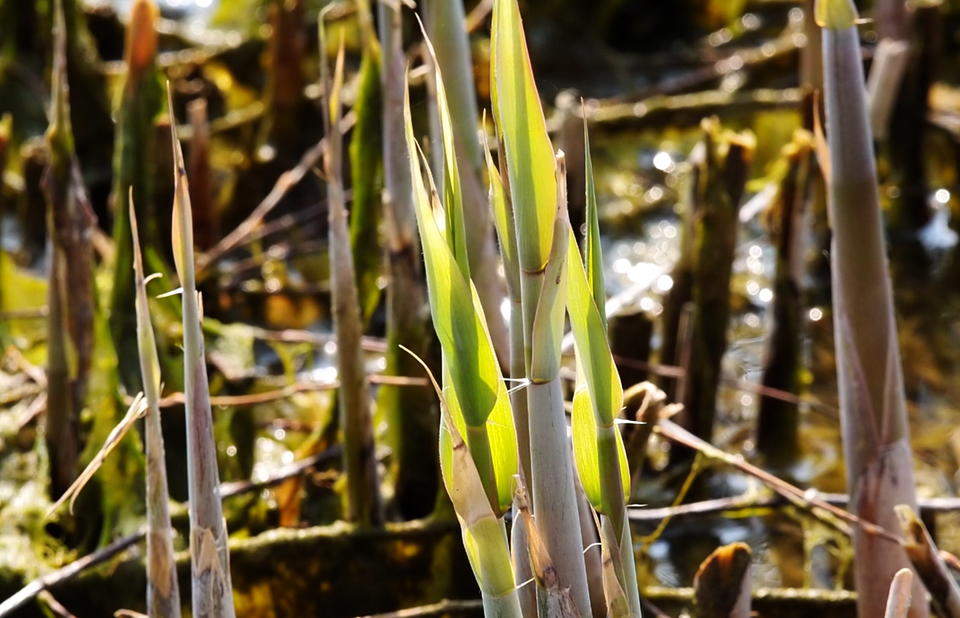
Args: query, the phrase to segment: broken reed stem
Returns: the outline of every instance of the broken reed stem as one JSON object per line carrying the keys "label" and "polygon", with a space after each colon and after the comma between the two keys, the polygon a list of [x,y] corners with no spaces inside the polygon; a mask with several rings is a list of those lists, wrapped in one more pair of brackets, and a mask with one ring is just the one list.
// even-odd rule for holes
{"label": "broken reed stem", "polygon": [[655,426],[655,431],[671,440],[696,451],[713,460],[722,462],[756,478],[793,504],[807,511],[820,509],[833,518],[851,524],[858,530],[878,541],[885,541],[897,546],[900,542],[900,538],[888,529],[861,518],[854,514],[830,503],[795,486],[762,469],[747,462],[740,456],[727,453],[699,438],[675,423],[662,417]]}
{"label": "broken reed stem", "polygon": [[50,259],[48,298],[47,418],[45,435],[50,465],[50,495],[54,499],[68,489],[76,474],[80,447],[80,414],[85,401],[93,347],[94,294],[93,283],[93,255],[90,240],[95,224],[95,218],[88,202],[75,153],[67,77],[67,38],[62,2],[57,0],[54,10],[54,40],[50,121],[46,136],[49,160],[41,181],[48,209],[46,213]]}
{"label": "broken reed stem", "polygon": [[187,464],[189,496],[192,606],[195,618],[233,618],[235,614],[230,575],[227,531],[218,494],[219,479],[201,322],[202,316],[195,279],[192,213],[184,160],[179,141],[176,136],[176,123],[173,107],[172,93],[168,83],[168,111],[170,119],[174,170],[173,251],[182,291],[185,409],[187,432]]}
{"label": "broken reed stem", "polygon": [[[762,380],[763,388],[795,394],[800,389],[802,365],[803,303],[803,284],[805,268],[804,224],[812,159],[812,138],[806,131],[799,130],[795,134],[792,142],[784,148],[784,162],[788,167],[779,187],[773,207],[767,214],[767,227],[776,250],[776,260],[774,284],[773,323],[765,359]],[[762,397],[760,401],[757,432],[757,448],[769,465],[781,470],[795,461],[799,451],[799,408],[796,403],[770,397]]]}
{"label": "broken reed stem", "polygon": [[[401,344],[422,358],[429,358],[430,338],[427,325],[420,314],[427,303],[425,284],[419,262],[410,172],[405,145],[403,117],[405,59],[402,44],[402,16],[400,6],[379,1],[379,34],[381,49],[382,121],[382,150],[384,177],[383,201],[389,283],[386,290],[387,333],[385,373],[389,375],[412,375],[416,368],[414,360],[399,349]],[[436,463],[436,428],[439,420],[435,403],[428,390],[380,387],[376,409],[382,410],[393,435],[395,462],[393,474],[395,500],[400,511],[406,517],[422,516],[432,508],[440,486]]]}
{"label": "broken reed stem", "polygon": [[173,544],[173,533],[169,512],[169,497],[159,403],[161,379],[159,362],[148,303],[135,209],[131,202],[129,209],[133,254],[139,362],[143,389],[147,405],[145,420],[146,481],[147,537],[147,609],[150,616],[160,618],[180,618],[180,602]]}
{"label": "broken reed stem", "polygon": [[[867,115],[863,72],[856,13],[851,0],[820,0],[824,60],[826,125],[830,156],[828,199],[831,228],[833,232],[831,254],[834,326],[843,444],[852,509],[859,518],[891,531],[898,527],[894,507],[900,503],[916,508],[912,457],[891,284],[887,264],[872,138]],[[910,564],[901,547],[883,542],[859,526],[854,530],[855,572],[859,616],[881,616],[890,583],[896,571]],[[928,615],[918,581],[910,616],[918,618]]]}
{"label": "broken reed stem", "polygon": [[[672,323],[665,323],[665,328],[675,328],[681,332],[680,323],[688,298],[694,308],[688,326],[689,348],[681,353],[685,373],[682,392],[675,395],[683,404],[682,423],[708,442],[712,438],[717,392],[720,380],[720,364],[727,345],[727,327],[730,311],[730,283],[737,237],[739,200],[742,194],[753,149],[753,138],[749,134],[739,135],[723,130],[716,118],[702,121],[703,141],[693,159],[690,208],[683,232],[690,235],[682,241],[687,254],[677,273],[680,285],[670,298]],[[684,342],[666,337],[665,344],[672,343],[678,350]]]}
{"label": "broken reed stem", "polygon": [[[359,300],[349,233],[342,180],[342,135],[340,131],[341,110],[339,97],[343,76],[343,49],[341,45],[332,82],[324,70],[325,102],[323,113],[325,130],[324,172],[327,183],[328,224],[333,320],[338,348],[337,364],[340,387],[338,394],[339,417],[344,446],[344,469],[346,473],[346,520],[363,525],[378,525],[381,517],[370,402],[360,343],[362,333]],[[321,41],[323,41],[323,25],[321,20]]]}

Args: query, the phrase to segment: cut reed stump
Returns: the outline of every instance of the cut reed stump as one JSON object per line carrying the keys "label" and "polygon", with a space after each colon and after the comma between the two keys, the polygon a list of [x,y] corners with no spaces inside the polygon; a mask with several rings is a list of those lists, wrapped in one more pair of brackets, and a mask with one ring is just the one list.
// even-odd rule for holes
{"label": "cut reed stump", "polygon": [[[680,364],[683,369],[682,387],[674,398],[685,406],[679,421],[697,436],[709,441],[712,436],[722,357],[727,347],[727,327],[730,310],[730,284],[739,223],[738,211],[754,143],[752,136],[724,131],[716,118],[702,122],[704,137],[692,159],[691,194],[682,231],[682,256],[674,277],[674,285],[665,310],[663,354],[668,364]],[[681,315],[688,304],[693,307],[686,329],[689,335],[685,341],[678,337],[681,327]],[[687,457],[689,452],[678,451],[678,456]]]}
{"label": "cut reed stump", "polygon": [[[817,18],[823,29],[826,125],[829,150],[828,200],[833,234],[831,254],[834,330],[842,431],[848,485],[852,511],[862,519],[893,531],[898,525],[894,507],[901,503],[916,509],[912,456],[891,285],[887,264],[871,132],[868,120],[856,11],[851,0],[819,0]],[[910,563],[902,546],[882,540],[858,527],[854,532],[856,590],[859,594],[858,613],[863,618],[883,615],[890,582],[897,571]],[[915,586],[910,617],[920,618],[929,614],[919,582]]]}
{"label": "cut reed stump", "polygon": [[751,596],[750,565],[752,552],[746,544],[738,542],[718,548],[702,562],[694,577],[694,615],[698,618],[748,618],[751,614]]}
{"label": "cut reed stump", "polygon": [[[444,76],[461,178],[465,216],[469,224],[465,227],[471,275],[477,288],[493,343],[502,367],[507,367],[509,355],[508,330],[500,307],[506,296],[506,287],[503,277],[499,273],[500,263],[496,249],[489,205],[482,181],[483,155],[477,135],[479,117],[472,59],[464,12],[464,3],[460,0],[426,0],[424,9],[427,32],[435,49],[437,66]],[[432,135],[433,145],[438,144],[437,135]]]}
{"label": "cut reed stump", "polygon": [[[803,282],[806,265],[804,239],[806,235],[804,224],[811,185],[809,179],[813,162],[812,137],[805,131],[799,130],[783,152],[787,170],[780,184],[774,206],[767,214],[767,227],[776,251],[776,261],[774,282],[773,329],[769,339],[761,382],[764,387],[790,393],[797,393],[800,387],[803,323]],[[799,424],[799,411],[797,403],[771,397],[761,397],[757,431],[757,447],[770,468],[781,469],[794,462],[799,450],[798,432]]]}
{"label": "cut reed stump", "polygon": [[928,202],[929,187],[925,158],[927,118],[930,89],[939,68],[943,44],[942,35],[944,31],[939,2],[888,1],[884,3],[889,6],[895,18],[890,22],[897,25],[889,38],[906,41],[909,46],[907,65],[890,119],[889,136],[886,149],[891,165],[891,180],[898,186],[899,192],[893,200],[890,223],[894,238],[905,234],[907,243],[928,222],[933,214]]}
{"label": "cut reed stump", "polygon": [[42,182],[47,205],[47,226],[50,249],[48,334],[46,443],[50,461],[50,494],[55,500],[69,487],[75,477],[80,449],[80,413],[85,401],[87,380],[92,359],[94,308],[92,236],[96,221],[88,201],[75,152],[67,78],[67,35],[62,4],[55,2],[53,69],[50,123],[46,136],[48,159]]}

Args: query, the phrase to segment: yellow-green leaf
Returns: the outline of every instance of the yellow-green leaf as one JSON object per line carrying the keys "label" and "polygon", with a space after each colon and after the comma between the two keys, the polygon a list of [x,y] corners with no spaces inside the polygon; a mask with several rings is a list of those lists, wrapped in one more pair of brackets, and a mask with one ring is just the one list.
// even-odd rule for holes
{"label": "yellow-green leaf", "polygon": [[551,250],[557,199],[553,150],[548,136],[542,107],[535,84],[518,5],[516,0],[495,0],[492,22],[491,63],[491,90],[494,116],[505,147],[510,190],[518,230],[525,230],[518,237],[520,264],[525,271],[537,271],[545,267]]}
{"label": "yellow-green leaf", "polygon": [[500,173],[493,160],[487,142],[483,142],[488,178],[490,201],[493,212],[494,225],[499,239],[502,258],[510,289],[519,295],[520,280],[517,243],[513,209],[506,192]]}
{"label": "yellow-green leaf", "polygon": [[[588,390],[584,387],[579,387],[574,395],[571,422],[574,460],[579,478],[590,504],[599,512],[607,514],[601,476],[599,434],[593,407]],[[616,447],[620,470],[620,476],[625,501],[629,495],[630,481],[628,463],[620,432],[614,427]]]}
{"label": "yellow-green leaf", "polygon": [[446,237],[464,277],[469,278],[470,273],[463,208],[462,192],[455,138],[445,87],[438,61],[431,41],[424,31],[426,46],[433,61],[434,71],[436,100],[441,132],[441,141],[443,148],[443,203],[445,215],[445,229]]}
{"label": "yellow-green leaf", "polygon": [[604,324],[606,326],[605,305],[606,300],[599,230],[598,206],[587,122],[584,116],[584,148],[585,170],[585,191],[586,221],[587,233],[585,245],[585,260],[587,276],[594,300]]}
{"label": "yellow-green leaf", "polygon": [[599,308],[595,302],[579,253],[573,229],[568,225],[567,230],[570,256],[567,271],[567,310],[575,343],[578,361],[583,372],[583,377],[595,405],[598,422],[604,425],[612,424],[622,405],[622,386],[609,348],[606,327]]}
{"label": "yellow-green leaf", "polygon": [[406,142],[409,154],[414,203],[423,251],[429,297],[434,326],[443,351],[445,396],[454,419],[463,435],[477,434],[472,428],[485,427],[496,487],[487,492],[496,496],[497,506],[502,509],[510,505],[512,478],[517,469],[517,445],[508,395],[487,327],[479,297],[472,282],[465,277],[441,228],[443,210],[435,191],[429,193],[425,185],[413,131],[408,96],[405,103]]}

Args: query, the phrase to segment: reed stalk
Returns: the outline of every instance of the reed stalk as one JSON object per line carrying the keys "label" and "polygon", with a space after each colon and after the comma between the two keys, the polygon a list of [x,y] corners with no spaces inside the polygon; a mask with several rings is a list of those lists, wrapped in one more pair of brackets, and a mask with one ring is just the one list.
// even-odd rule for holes
{"label": "reed stalk", "polygon": [[373,248],[381,246],[380,227],[383,212],[382,203],[382,158],[381,137],[382,107],[381,52],[373,26],[369,0],[357,0],[361,36],[361,58],[354,111],[356,119],[348,150],[350,166],[352,194],[350,213],[350,240],[355,268],[362,321],[366,324],[379,304],[381,296],[379,282],[383,270],[384,253]]}
{"label": "reed stalk", "polygon": [[[325,102],[323,115],[326,139],[324,158],[324,172],[327,183],[328,223],[333,322],[337,345],[337,365],[339,382],[338,399],[340,426],[343,436],[344,468],[346,475],[345,511],[347,520],[362,525],[378,525],[381,521],[381,513],[369,394],[360,343],[362,333],[361,314],[348,226],[342,170],[343,153],[340,129],[341,111],[340,95],[343,83],[344,51],[341,44],[332,80],[328,74],[325,59],[322,59]],[[321,50],[325,49],[323,23],[320,27]]]}
{"label": "reed stalk", "polygon": [[[444,482],[461,526],[466,551],[482,593],[485,616],[521,616],[505,525],[500,516],[511,506],[513,479],[517,472],[517,442],[512,422],[509,398],[477,290],[471,278],[466,246],[463,205],[458,164],[451,119],[440,69],[434,75],[438,119],[440,123],[444,187],[442,200],[414,137],[408,94],[404,105],[405,135],[418,229],[423,249],[431,312],[443,355],[443,391],[434,383],[441,401],[440,459]],[[434,54],[428,39],[426,43],[430,56]],[[428,170],[425,183],[422,169]]]}
{"label": "reed stalk", "polygon": [[565,187],[565,175],[555,160],[534,78],[516,0],[496,0],[493,11],[491,74],[494,116],[504,149],[517,244],[517,265],[519,269],[524,340],[524,358],[531,448],[531,475],[532,511],[557,572],[560,587],[569,588],[572,600],[581,615],[590,615],[591,609],[579,524],[573,466],[560,379],[560,347],[564,317],[564,265],[566,260],[568,219],[558,187]]}
{"label": "reed stalk", "polygon": [[170,117],[174,175],[173,230],[172,239],[174,260],[181,287],[183,324],[184,374],[184,402],[187,431],[187,468],[189,499],[192,610],[196,618],[233,618],[235,614],[233,602],[226,529],[219,493],[219,479],[201,322],[202,312],[196,285],[191,203],[184,159],[176,131],[172,94],[168,86],[168,112]]}
{"label": "reed stalk", "polygon": [[[520,479],[525,488],[532,477],[529,432],[529,420],[526,391],[520,386],[526,374],[523,322],[519,266],[517,262],[518,248],[514,223],[514,214],[507,189],[486,143],[486,135],[482,133],[489,191],[489,198],[505,271],[510,310],[508,325],[509,335],[509,374],[514,381],[510,396],[511,406],[517,435]],[[513,510],[515,524],[511,527],[511,551],[518,581],[526,581],[534,576],[530,556],[528,532],[529,526],[518,524],[521,513],[515,499]],[[526,586],[518,591],[521,607],[525,616],[535,615],[537,606],[536,587]],[[505,168],[502,147],[498,151],[501,167]]]}
{"label": "reed stalk", "polygon": [[67,34],[62,3],[58,0],[54,6],[54,40],[50,121],[46,136],[49,159],[41,181],[47,205],[47,226],[50,257],[48,296],[48,332],[46,441],[51,471],[50,495],[56,498],[68,488],[76,475],[81,446],[79,421],[86,395],[92,356],[94,323],[93,253],[90,240],[95,226],[95,218],[88,202],[75,152],[67,76]]}
{"label": "reed stalk", "polygon": [[[382,104],[383,202],[389,284],[386,289],[387,341],[385,374],[412,376],[417,362],[401,350],[401,345],[422,358],[428,358],[430,346],[429,331],[422,314],[427,299],[416,239],[416,223],[409,166],[404,135],[404,82],[405,60],[402,47],[402,16],[400,6],[381,1],[378,5],[381,56]],[[412,518],[428,514],[440,485],[436,465],[435,429],[438,421],[435,403],[425,389],[383,385],[378,392],[377,408],[386,418],[390,430],[395,464],[393,475],[395,501],[402,515]]]}
{"label": "reed stalk", "polygon": [[[462,0],[427,0],[424,5],[425,26],[435,51],[434,65],[444,76],[455,146],[460,168],[465,218],[470,222],[466,229],[466,239],[471,270],[478,289],[493,342],[503,366],[508,366],[509,350],[509,333],[501,311],[501,305],[506,296],[505,284],[498,271],[500,264],[494,242],[490,209],[481,179],[484,166],[483,154],[477,134],[479,115],[473,78],[474,72]],[[435,135],[432,143],[439,143]]]}
{"label": "reed stalk", "polygon": [[522,618],[504,523],[497,515],[485,497],[485,491],[472,454],[460,433],[457,424],[445,402],[443,392],[430,373],[430,378],[441,402],[441,413],[442,421],[440,434],[441,466],[444,482],[461,526],[465,550],[481,591],[482,606],[485,618]]}
{"label": "reed stalk", "polygon": [[214,176],[211,161],[211,133],[206,98],[197,98],[190,101],[186,107],[192,133],[188,163],[192,204],[194,208],[194,224],[195,240],[199,249],[205,251],[213,247],[221,236],[215,196]]}
{"label": "reed stalk", "polygon": [[[805,130],[798,130],[790,144],[784,147],[782,163],[784,169],[773,205],[766,219],[772,242],[776,250],[776,260],[774,280],[773,325],[767,348],[762,377],[763,387],[796,394],[801,384],[803,323],[803,283],[805,272],[805,215],[810,197],[810,175],[813,163],[813,137]],[[795,462],[799,449],[799,409],[796,403],[763,396],[759,408],[757,435],[757,448],[771,467],[781,469]]]}
{"label": "reed stalk", "polygon": [[603,569],[608,609],[615,615],[639,616],[641,611],[632,543],[625,507],[630,488],[628,467],[622,437],[615,423],[623,406],[623,390],[608,342],[605,312],[606,299],[600,241],[598,211],[587,128],[584,124],[585,210],[587,233],[582,262],[573,229],[568,222],[567,309],[575,343],[578,376],[572,415],[574,457],[580,480],[590,504],[603,516],[600,532],[604,556],[609,556],[612,567]]}
{"label": "reed stalk", "polygon": [[[835,343],[843,443],[852,511],[862,519],[894,531],[898,524],[893,507],[901,503],[916,508],[910,439],[890,279],[887,264],[871,132],[867,114],[856,10],[851,0],[819,0],[817,18],[823,29],[826,125],[830,156],[828,199],[833,235],[831,257]],[[854,531],[855,577],[860,617],[883,615],[885,601],[894,573],[910,564],[903,548],[868,534],[859,526]],[[915,586],[910,617],[925,617],[928,612],[919,582]]]}
{"label": "reed stalk", "polygon": [[147,537],[147,613],[152,618],[180,618],[180,602],[173,542],[173,533],[169,512],[169,497],[159,404],[161,383],[160,366],[148,303],[135,209],[132,202],[129,207],[136,295],[135,299],[139,360],[143,390],[147,406],[145,418],[146,481]]}

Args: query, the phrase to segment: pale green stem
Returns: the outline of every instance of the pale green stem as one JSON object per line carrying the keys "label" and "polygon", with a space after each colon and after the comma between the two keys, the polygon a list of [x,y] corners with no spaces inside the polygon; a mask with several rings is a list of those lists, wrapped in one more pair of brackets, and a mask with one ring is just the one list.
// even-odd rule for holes
{"label": "pale green stem", "polygon": [[561,587],[569,588],[573,601],[583,616],[591,615],[591,609],[581,537],[572,463],[572,457],[560,378],[558,376],[548,382],[531,384],[527,386],[531,445],[538,445],[531,452],[533,512],[542,535],[549,555],[556,568]]}

